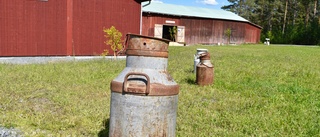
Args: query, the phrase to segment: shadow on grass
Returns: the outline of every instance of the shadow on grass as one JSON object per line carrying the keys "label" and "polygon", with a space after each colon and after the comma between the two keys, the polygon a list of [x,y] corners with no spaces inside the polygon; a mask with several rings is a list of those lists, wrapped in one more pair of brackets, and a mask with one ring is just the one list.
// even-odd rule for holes
{"label": "shadow on grass", "polygon": [[189,73],[194,73],[194,68],[188,68],[190,69],[185,69],[184,72]]}
{"label": "shadow on grass", "polygon": [[185,82],[191,85],[197,85],[195,79],[193,78],[187,78],[186,77]]}
{"label": "shadow on grass", "polygon": [[105,119],[103,122],[103,124],[105,128],[98,133],[98,137],[109,137],[109,125],[110,119],[108,118],[109,119]]}
{"label": "shadow on grass", "polygon": [[196,85],[196,81],[195,78],[196,74],[194,72],[193,68],[188,68],[190,69],[185,69],[184,72],[188,74],[185,75],[188,75],[187,78],[184,79],[184,83],[185,82],[188,84],[192,85]]}

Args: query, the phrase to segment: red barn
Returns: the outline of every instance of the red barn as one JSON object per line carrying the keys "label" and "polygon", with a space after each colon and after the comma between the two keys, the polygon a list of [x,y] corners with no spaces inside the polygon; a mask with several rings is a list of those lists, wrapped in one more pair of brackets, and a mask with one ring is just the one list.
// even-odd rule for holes
{"label": "red barn", "polygon": [[105,38],[104,39],[103,27],[108,28],[113,25],[124,35],[128,33],[140,33],[141,19],[141,2],[148,0],[0,0],[0,56],[47,56],[70,55],[99,55],[108,47],[104,44]]}
{"label": "red barn", "polygon": [[[170,31],[175,27],[177,28],[177,32],[175,38],[177,42],[185,43],[190,45],[193,44],[225,44],[230,42],[235,44],[250,43],[259,43],[260,37],[261,27],[252,23],[249,21],[233,13],[228,11],[186,6],[167,4],[156,2],[150,2],[152,3],[145,2],[143,5],[143,27],[142,34],[144,35],[157,37],[161,38],[172,39],[170,35]],[[231,30],[231,34],[230,38],[226,34],[227,30]]]}

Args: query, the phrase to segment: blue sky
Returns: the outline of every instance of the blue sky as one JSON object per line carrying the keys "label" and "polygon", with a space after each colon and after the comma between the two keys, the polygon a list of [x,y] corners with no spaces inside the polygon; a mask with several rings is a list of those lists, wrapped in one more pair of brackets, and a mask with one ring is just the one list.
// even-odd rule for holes
{"label": "blue sky", "polygon": [[164,2],[162,3],[172,4],[181,5],[190,6],[201,7],[215,9],[221,9],[221,7],[225,5],[229,5],[229,2],[226,0],[154,0],[152,1]]}

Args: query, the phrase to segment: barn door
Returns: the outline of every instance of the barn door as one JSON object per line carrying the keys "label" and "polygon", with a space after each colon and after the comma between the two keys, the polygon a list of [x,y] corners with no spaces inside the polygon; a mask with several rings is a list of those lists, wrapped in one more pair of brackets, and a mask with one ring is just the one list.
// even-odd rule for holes
{"label": "barn door", "polygon": [[185,26],[177,26],[177,37],[176,42],[180,42],[184,43],[185,41]]}
{"label": "barn door", "polygon": [[155,24],[154,31],[154,37],[158,38],[162,38],[163,29],[163,25],[159,24]]}

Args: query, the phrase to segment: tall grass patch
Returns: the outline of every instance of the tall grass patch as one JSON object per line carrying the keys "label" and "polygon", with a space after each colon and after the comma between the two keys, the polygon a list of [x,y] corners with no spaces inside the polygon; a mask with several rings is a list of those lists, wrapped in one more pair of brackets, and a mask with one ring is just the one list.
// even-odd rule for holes
{"label": "tall grass patch", "polygon": [[[180,136],[316,136],[320,135],[320,104],[319,100],[320,94],[320,63],[318,58],[320,54],[320,49],[315,47],[289,47],[245,45],[246,46],[226,46],[214,47],[210,46],[202,47],[175,47],[170,50],[170,71],[173,76],[181,85],[179,108],[178,126],[177,130]],[[207,87],[200,87],[194,84],[195,76],[190,72],[193,68],[192,63],[193,54],[195,54],[196,48],[207,48],[211,54],[211,60],[215,66],[215,81],[214,85]]]}

